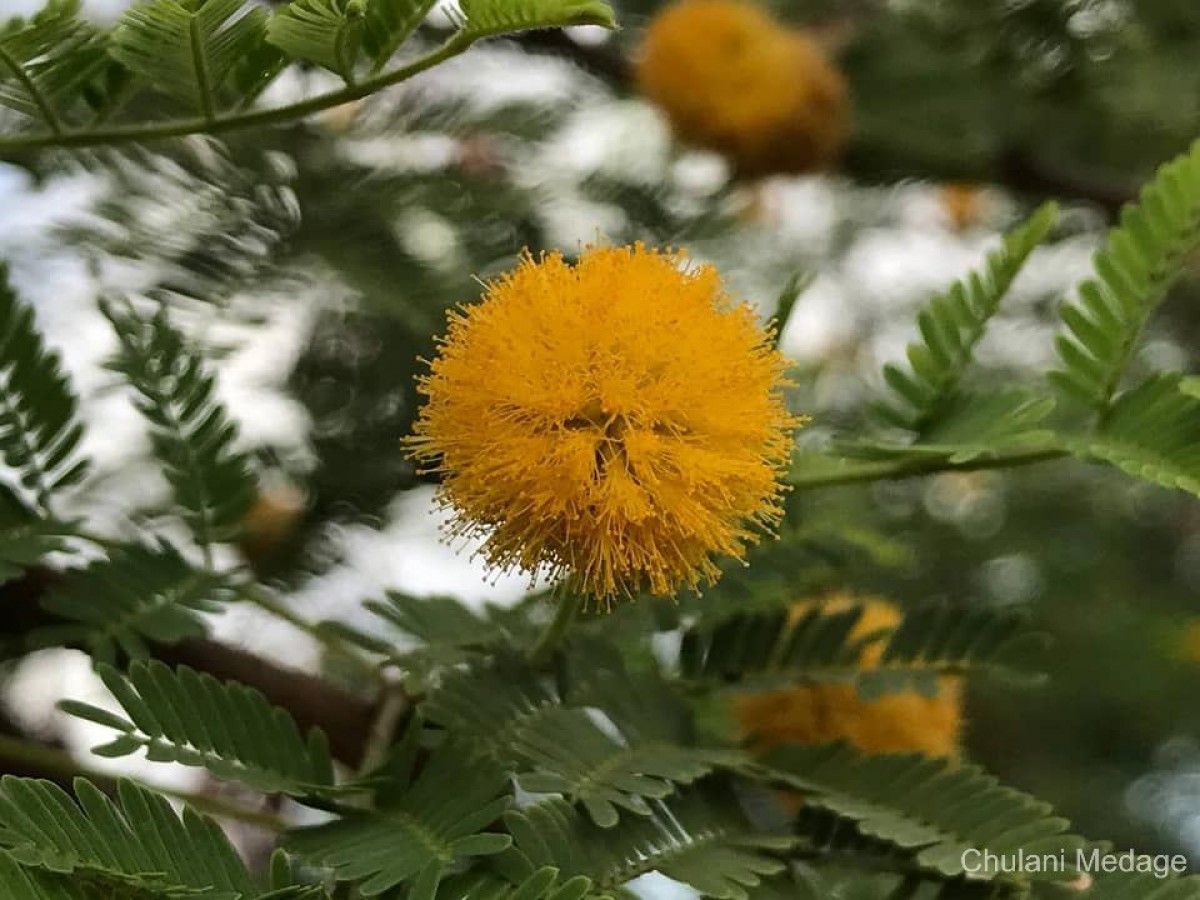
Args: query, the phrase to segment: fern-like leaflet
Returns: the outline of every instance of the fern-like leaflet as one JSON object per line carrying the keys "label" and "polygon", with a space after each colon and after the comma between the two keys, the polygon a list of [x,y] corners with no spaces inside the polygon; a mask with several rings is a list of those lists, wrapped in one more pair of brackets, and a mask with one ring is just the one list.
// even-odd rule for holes
{"label": "fern-like leaflet", "polygon": [[[517,772],[519,785],[533,793],[560,793],[583,806],[596,823],[605,828],[618,824],[621,809],[645,816],[652,811],[647,800],[665,797],[709,772],[726,759],[724,751],[687,744],[677,713],[678,699],[632,678],[619,668],[612,673],[628,696],[637,697],[647,690],[665,705],[654,709],[658,725],[648,724],[646,714],[633,719],[623,710],[598,705],[600,685],[578,686],[576,700],[545,684],[536,671],[515,660],[500,660],[447,676],[423,706],[430,720],[463,736],[469,736],[482,753]],[[597,710],[606,718],[603,728],[592,711]],[[603,689],[609,697],[615,692],[610,684]]]}
{"label": "fern-like leaflet", "polygon": [[1186,392],[1179,374],[1154,375],[1136,387],[1118,396],[1096,432],[1071,440],[1070,447],[1079,457],[1108,463],[1135,477],[1200,495],[1200,399]]}
{"label": "fern-like leaflet", "polygon": [[612,8],[599,0],[507,0],[459,0],[459,13],[456,17],[462,37],[473,42],[490,36],[527,29],[565,27],[569,25],[596,25],[608,28],[614,27],[615,23]]}
{"label": "fern-like leaflet", "polygon": [[375,0],[367,5],[363,43],[365,51],[373,61],[372,72],[380,72],[403,43],[416,29],[434,7],[436,0]]}
{"label": "fern-like leaflet", "polygon": [[[1166,879],[1149,872],[1118,872],[1099,873],[1093,877],[1093,883],[1087,894],[1088,900],[1200,900],[1200,878],[1194,876],[1178,879]],[[1097,848],[1089,848],[1085,855],[1097,850],[1101,853],[1109,852],[1107,845]]]}
{"label": "fern-like leaflet", "polygon": [[748,900],[764,879],[782,873],[787,865],[772,854],[786,852],[796,841],[789,835],[754,829],[740,813],[733,798],[716,791],[690,791],[668,801],[655,801],[647,817],[624,820],[618,829],[600,829],[564,800],[548,800],[505,815],[505,823],[513,837],[513,849],[497,859],[497,869],[517,884],[544,866],[557,866],[563,876],[587,876],[599,891],[618,893],[626,883],[653,870],[692,886],[701,896],[729,900]]}
{"label": "fern-like leaflet", "polygon": [[384,600],[369,600],[362,605],[398,634],[379,634],[376,628],[368,635],[337,622],[322,623],[322,629],[328,633],[336,634],[370,652],[384,656],[404,671],[408,683],[414,691],[421,691],[434,682],[438,671],[479,657],[481,653],[512,637],[495,616],[481,617],[457,599],[444,596],[422,598],[391,591]]}
{"label": "fern-like leaflet", "polygon": [[[1041,645],[1043,637],[1025,631],[1023,615],[964,607],[933,605],[908,610],[898,625],[888,632],[856,636],[852,634],[862,614],[862,607],[830,610],[813,607],[797,617],[786,611],[739,614],[708,625],[702,621],[685,632],[680,653],[680,675],[687,680],[756,689],[799,683],[852,682],[866,700],[888,693],[913,690],[929,695],[937,693],[940,676],[974,670],[997,672],[1011,680],[1030,680],[1037,677],[1015,667],[1030,644]],[[864,667],[860,662],[867,644],[881,643],[879,665]]]}
{"label": "fern-like leaflet", "polygon": [[0,584],[17,577],[26,569],[38,563],[48,554],[66,549],[66,539],[73,534],[74,528],[70,523],[40,517],[30,510],[10,488],[0,483]]}
{"label": "fern-like leaflet", "polygon": [[208,0],[198,3],[185,3],[178,0],[144,0],[127,11],[111,35],[111,55],[155,90],[163,91],[186,103],[209,120],[215,118],[222,89],[240,60],[262,43],[268,14],[262,9],[239,0]]}
{"label": "fern-like leaflet", "polygon": [[[515,31],[592,24],[614,27],[613,11],[600,0],[466,0],[450,14],[458,28],[442,47],[388,71],[388,62],[434,7],[433,0],[292,0],[269,11],[249,0],[137,0],[110,30],[88,25],[76,15],[78,0],[49,0],[49,8],[28,22],[16,21],[0,28],[0,105],[8,105],[45,126],[43,131],[0,136],[0,147],[91,146],[246,127],[295,119],[363,97],[411,77],[466,50],[478,40]],[[346,88],[271,109],[251,108],[254,101],[292,62],[312,62],[338,73]],[[188,116],[151,122],[110,124],[135,96],[147,93],[165,95],[189,108]],[[84,125],[65,113],[89,109],[93,117]]]}
{"label": "fern-like leaflet", "polygon": [[310,61],[335,73],[348,83],[353,83],[364,36],[368,3],[363,0],[294,0],[272,17],[267,26],[267,40],[294,57]]}
{"label": "fern-like leaflet", "polygon": [[896,396],[895,402],[877,405],[876,412],[887,423],[920,433],[938,416],[947,400],[953,396],[981,338],[1004,297],[1030,255],[1046,238],[1058,218],[1055,204],[1046,204],[1024,224],[1006,237],[1001,248],[990,254],[983,269],[954,284],[946,293],[934,297],[917,316],[922,342],[908,345],[909,371],[891,364],[884,367],[884,377]]}
{"label": "fern-like leaflet", "polygon": [[235,447],[238,430],[215,395],[216,383],[200,356],[188,346],[182,334],[171,325],[164,308],[151,316],[142,315],[133,306],[108,303],[103,307],[118,336],[120,350],[111,364],[138,393],[137,407],[149,422],[153,449],[169,482],[182,515],[206,552],[214,543],[231,539],[257,493],[249,458]]}
{"label": "fern-like leaflet", "polygon": [[[1054,815],[1048,804],[1000,784],[976,766],[934,759],[918,754],[864,755],[843,744],[810,747],[792,746],[773,751],[765,767],[751,766],[747,773],[804,792],[806,805],[828,811],[849,822],[865,837],[885,842],[911,856],[912,863],[931,874],[954,879],[965,874],[963,853],[968,849],[1014,854],[1020,849],[1026,854],[1063,853],[1074,863],[1074,852],[1084,846],[1082,839],[1066,832],[1068,821]],[[1021,873],[1021,877],[1049,880],[1071,880],[1073,873],[1048,871],[1039,873]],[[1005,872],[984,872],[979,877],[1006,878]]]}
{"label": "fern-like leaflet", "polygon": [[60,133],[63,127],[63,115],[81,98],[84,88],[100,74],[107,62],[105,40],[97,28],[79,18],[79,0],[54,0],[28,21],[15,21],[0,30],[0,105],[41,121],[53,132]]}
{"label": "fern-like leaflet", "polygon": [[79,898],[97,895],[86,891],[72,893],[59,879],[43,877],[52,873],[73,874],[72,882],[107,887],[115,896],[156,897],[203,891],[206,898],[225,900],[260,898],[266,894],[247,870],[217,824],[185,808],[181,817],[175,814],[167,800],[128,781],[120,782],[116,802],[83,778],[74,782],[75,800],[53,783],[7,776],[0,783],[0,873],[0,883],[10,887],[5,900]]}
{"label": "fern-like leaflet", "polygon": [[563,877],[555,866],[546,866],[536,870],[526,878],[513,884],[492,871],[484,869],[474,869],[462,874],[444,880],[438,890],[438,900],[584,900],[585,896],[597,900],[612,900],[609,896],[595,890],[591,880],[583,876]]}
{"label": "fern-like leaflet", "polygon": [[115,740],[92,751],[102,756],[121,757],[145,749],[149,760],[205,767],[218,777],[242,782],[262,791],[303,797],[335,790],[328,740],[318,728],[303,736],[288,712],[270,704],[260,692],[235,682],[223,682],[184,666],[174,670],[157,661],[135,662],[125,675],[102,663],[98,668],[100,677],[122,706],[129,719],[78,701],[64,701],[60,706],[69,713],[121,732]]}
{"label": "fern-like leaflet", "polygon": [[1056,341],[1061,364],[1050,376],[1052,383],[1064,394],[1101,413],[1108,408],[1125,373],[1144,327],[1184,264],[1187,254],[1200,239],[1200,142],[1195,143],[1190,152],[1163,166],[1141,195],[1137,204],[1124,209],[1119,227],[1110,232],[1105,245],[1094,256],[1096,277],[1081,284],[1077,300],[1063,305],[1061,314],[1065,328]]}
{"label": "fern-like leaflet", "polygon": [[36,630],[29,638],[31,646],[85,645],[95,660],[115,665],[120,654],[134,659],[151,655],[146,642],[174,643],[187,638],[203,636],[207,630],[201,614],[221,611],[223,602],[233,598],[233,587],[211,571],[194,568],[169,544],[162,542],[155,546],[131,545],[115,549],[108,557],[67,575],[64,585],[50,590],[42,599],[42,608],[69,623]]}
{"label": "fern-like leaflet", "polygon": [[55,353],[47,348],[35,326],[32,309],[20,300],[8,279],[7,269],[0,263],[0,458],[16,475],[21,486],[32,493],[40,510],[48,514],[50,501],[55,492],[79,482],[86,473],[89,464],[76,454],[83,435],[83,427],[77,418],[78,401]]}

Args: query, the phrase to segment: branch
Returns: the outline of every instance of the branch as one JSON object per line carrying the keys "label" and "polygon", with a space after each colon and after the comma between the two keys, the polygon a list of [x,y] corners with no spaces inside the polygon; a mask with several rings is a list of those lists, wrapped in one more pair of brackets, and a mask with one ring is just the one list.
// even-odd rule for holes
{"label": "branch", "polygon": [[475,37],[456,32],[436,50],[392,71],[347,87],[315,96],[289,105],[241,112],[213,118],[197,117],[147,124],[51,133],[0,135],[0,157],[15,152],[54,148],[76,148],[150,141],[202,133],[215,134],[285,123],[366,97],[387,87],[397,84],[464,52],[476,41]]}
{"label": "branch", "polygon": [[803,456],[788,476],[787,483],[796,490],[815,489],[881,480],[895,480],[946,472],[966,472],[1018,467],[1066,458],[1071,454],[1060,448],[1037,448],[986,457],[980,457],[963,462],[954,462],[944,457],[926,458],[908,458],[896,460],[847,460],[845,465],[833,470],[823,467],[814,472],[806,474],[803,469]]}

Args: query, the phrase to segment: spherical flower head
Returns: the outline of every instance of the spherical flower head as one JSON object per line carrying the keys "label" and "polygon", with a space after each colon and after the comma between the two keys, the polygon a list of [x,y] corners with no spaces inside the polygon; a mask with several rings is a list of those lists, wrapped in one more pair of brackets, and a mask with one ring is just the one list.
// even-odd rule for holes
{"label": "spherical flower head", "polygon": [[[743,733],[758,749],[767,750],[790,743],[806,745],[845,741],[866,753],[921,752],[934,757],[957,756],[963,717],[960,679],[948,676],[940,679],[937,693],[931,697],[913,691],[890,694],[871,700],[862,699],[853,685],[839,684],[805,686],[739,697],[735,710]],[[885,638],[867,644],[858,663],[864,668],[878,667],[887,633],[894,630],[902,618],[898,610],[886,600],[838,595],[825,602],[823,608],[831,612],[859,605],[864,609],[850,637],[857,638],[884,633]],[[812,600],[795,605],[792,612],[797,618],[812,609]]]}
{"label": "spherical flower head", "polygon": [[452,510],[451,535],[483,538],[481,555],[494,568],[569,578],[573,589],[604,604],[643,591],[664,597],[716,580],[718,556],[742,557],[745,548],[781,518],[781,473],[792,452],[792,430],[801,422],[784,407],[785,361],[750,307],[731,300],[711,266],[687,266],[683,255],[636,246],[590,248],[572,265],[556,252],[537,259],[527,256],[513,272],[487,285],[482,301],[450,312],[448,332],[419,387],[426,399],[408,447],[420,464],[441,475],[440,501]]}
{"label": "spherical flower head", "polygon": [[636,76],[640,91],[664,112],[680,140],[724,154],[742,175],[751,176],[779,173],[804,173],[827,167],[839,157],[849,127],[846,82],[811,38],[801,31],[780,26],[759,6],[739,0],[680,0],[660,12],[648,27],[637,62]]}

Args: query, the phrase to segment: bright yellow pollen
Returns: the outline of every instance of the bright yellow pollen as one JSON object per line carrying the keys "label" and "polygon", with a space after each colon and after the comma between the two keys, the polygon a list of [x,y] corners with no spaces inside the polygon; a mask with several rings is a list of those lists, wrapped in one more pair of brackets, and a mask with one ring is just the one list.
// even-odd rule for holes
{"label": "bright yellow pollen", "polygon": [[635,71],[640,91],[665,113],[680,140],[724,154],[743,176],[809,172],[828,166],[838,158],[848,131],[848,105],[845,81],[807,34],[778,24],[760,6],[740,0],[679,0],[658,13],[646,31]]}
{"label": "bright yellow pollen", "polygon": [[[744,734],[760,749],[767,750],[788,743],[810,745],[844,740],[866,753],[921,752],[934,757],[955,757],[958,752],[963,717],[960,678],[949,676],[939,679],[939,691],[931,697],[914,692],[890,694],[869,701],[860,698],[854,685],[836,684],[805,686],[740,697],[735,710]],[[833,611],[862,603],[863,613],[851,635],[856,637],[894,629],[901,619],[898,609],[886,601],[842,595],[829,600],[824,608]],[[859,661],[865,669],[878,665],[886,638],[868,645]],[[811,608],[810,603],[797,604],[793,611],[799,616]]]}
{"label": "bright yellow pollen", "polygon": [[493,568],[569,578],[574,589],[604,603],[644,590],[664,597],[717,579],[716,556],[742,557],[745,547],[780,519],[781,472],[791,454],[793,430],[801,421],[787,412],[783,398],[785,361],[749,306],[735,303],[724,291],[717,271],[708,265],[683,269],[684,256],[637,246],[589,248],[573,266],[557,254],[525,258],[513,272],[489,284],[481,302],[450,312],[448,333],[419,388],[427,398],[408,448],[423,466],[442,475],[439,500],[454,511],[451,535],[483,538],[481,554]]}

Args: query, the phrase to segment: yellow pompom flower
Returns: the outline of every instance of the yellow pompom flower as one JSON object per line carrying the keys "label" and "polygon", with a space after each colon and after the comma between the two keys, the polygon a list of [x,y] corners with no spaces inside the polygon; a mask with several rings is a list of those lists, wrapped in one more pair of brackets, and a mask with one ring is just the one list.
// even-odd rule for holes
{"label": "yellow pompom flower", "polygon": [[[948,676],[939,679],[939,692],[931,698],[915,692],[890,694],[871,700],[861,699],[853,685],[838,684],[805,686],[739,697],[735,710],[743,733],[754,747],[765,751],[784,744],[818,744],[842,740],[867,753],[920,752],[936,757],[955,757],[958,752],[963,717],[960,679]],[[827,602],[825,608],[835,610],[861,604],[864,610],[851,636],[857,637],[894,630],[901,618],[897,609],[886,601],[840,595]],[[878,666],[886,639],[867,644],[859,663],[865,668]],[[793,608],[797,617],[812,607],[807,601]]]}
{"label": "yellow pompom flower", "polygon": [[452,510],[451,536],[483,537],[481,556],[495,569],[569,578],[572,589],[606,604],[642,590],[664,596],[716,580],[718,555],[735,557],[780,519],[781,472],[791,453],[793,428],[801,422],[784,407],[785,362],[751,307],[731,300],[712,266],[687,266],[683,254],[636,246],[589,248],[572,266],[558,253],[524,259],[514,271],[488,284],[481,302],[451,311],[448,332],[419,387],[427,399],[407,446],[421,465],[442,477],[439,500]]}
{"label": "yellow pompom flower", "polygon": [[798,30],[782,27],[757,5],[739,0],[679,0],[655,16],[646,33],[636,65],[636,79],[641,92],[661,109],[682,141],[721,153],[730,160],[741,175],[752,176],[780,173],[803,173],[825,168],[838,158],[848,131],[848,102],[845,81],[810,37]]}

